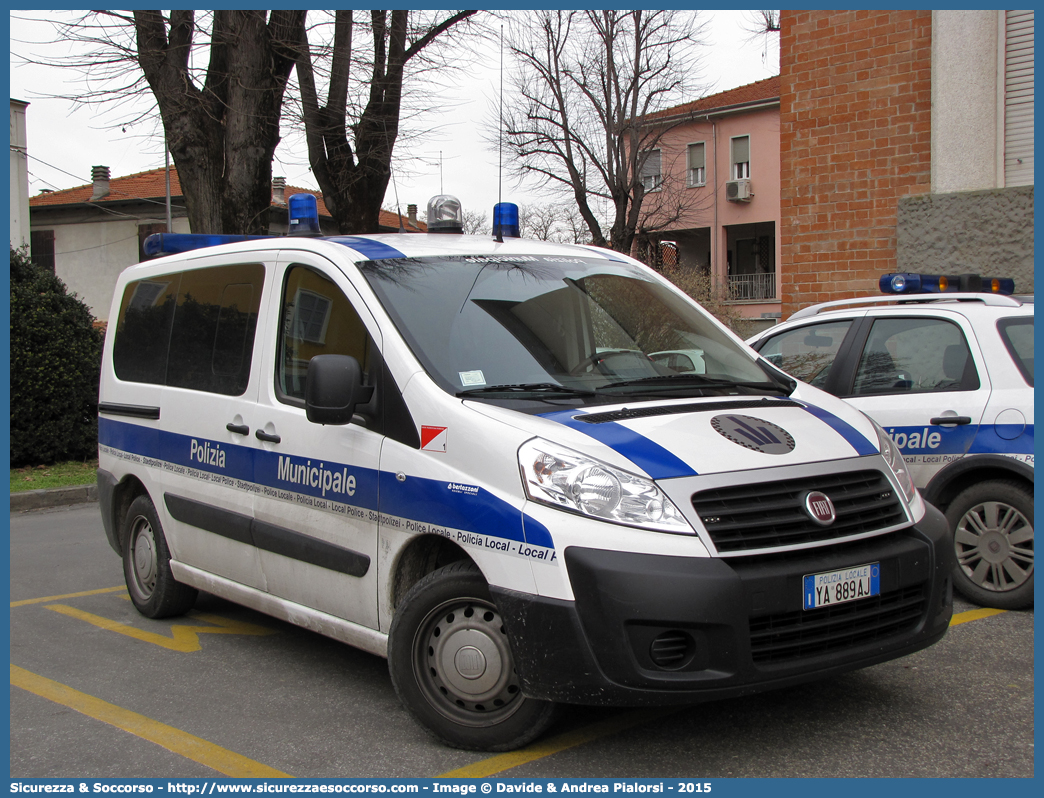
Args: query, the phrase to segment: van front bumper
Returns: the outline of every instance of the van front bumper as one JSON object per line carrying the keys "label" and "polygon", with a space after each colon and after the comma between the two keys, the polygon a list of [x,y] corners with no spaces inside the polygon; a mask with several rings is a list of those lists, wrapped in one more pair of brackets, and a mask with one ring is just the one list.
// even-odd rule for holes
{"label": "van front bumper", "polygon": [[[952,612],[951,573],[953,552],[945,517],[930,505],[924,519],[912,528],[857,542],[755,558],[688,558],[569,547],[563,554],[576,601],[541,598],[492,586],[491,592],[503,616],[525,695],[535,698],[592,705],[644,706],[718,699],[782,687],[880,663],[918,651],[938,641],[946,633]],[[802,610],[802,576],[880,562],[880,595],[810,611]]]}

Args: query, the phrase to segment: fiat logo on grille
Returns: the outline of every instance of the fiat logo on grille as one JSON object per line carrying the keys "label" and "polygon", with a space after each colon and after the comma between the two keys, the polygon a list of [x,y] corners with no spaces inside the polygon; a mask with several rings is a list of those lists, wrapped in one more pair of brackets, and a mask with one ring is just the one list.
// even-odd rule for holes
{"label": "fiat logo on grille", "polygon": [[822,492],[814,491],[808,493],[805,498],[804,505],[806,512],[813,521],[822,526],[828,526],[836,520],[836,513],[835,508],[830,498]]}

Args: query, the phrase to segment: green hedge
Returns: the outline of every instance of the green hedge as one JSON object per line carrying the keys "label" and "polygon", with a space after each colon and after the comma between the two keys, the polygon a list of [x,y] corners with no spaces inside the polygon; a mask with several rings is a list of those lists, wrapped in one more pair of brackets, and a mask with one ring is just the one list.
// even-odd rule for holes
{"label": "green hedge", "polygon": [[11,248],[11,310],[10,337],[11,419],[11,467],[94,457],[97,451],[97,402],[103,335],[93,327],[94,320],[85,304],[56,276],[32,263],[24,252]]}

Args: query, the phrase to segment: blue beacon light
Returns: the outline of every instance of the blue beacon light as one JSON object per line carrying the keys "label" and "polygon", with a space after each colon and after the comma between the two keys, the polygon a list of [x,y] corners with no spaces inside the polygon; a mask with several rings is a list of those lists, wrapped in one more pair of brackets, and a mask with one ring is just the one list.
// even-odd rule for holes
{"label": "blue beacon light", "polygon": [[493,212],[493,235],[499,242],[503,237],[520,238],[519,215],[519,209],[516,203],[502,202],[495,204]]}
{"label": "blue beacon light", "polygon": [[[184,234],[160,233],[148,236],[143,245],[144,253],[151,257],[162,255],[171,255],[224,244],[272,238],[267,235],[205,234]],[[291,195],[288,201],[289,219],[289,234],[299,236],[318,236],[322,234],[319,225],[317,200],[314,195],[305,193]]]}
{"label": "blue beacon light", "polygon": [[318,236],[322,234],[319,224],[317,201],[314,195],[307,193],[298,193],[290,196],[288,200],[288,206],[289,226],[288,235],[297,236]]}

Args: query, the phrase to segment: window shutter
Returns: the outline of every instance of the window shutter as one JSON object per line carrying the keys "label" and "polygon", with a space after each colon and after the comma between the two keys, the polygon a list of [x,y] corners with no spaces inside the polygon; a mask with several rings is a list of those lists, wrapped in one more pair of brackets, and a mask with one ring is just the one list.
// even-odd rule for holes
{"label": "window shutter", "polygon": [[1033,185],[1034,178],[1034,11],[1006,11],[1005,62],[1005,154],[1004,158],[1005,174],[1005,186]]}
{"label": "window shutter", "polygon": [[750,154],[749,135],[732,139],[732,164],[749,162],[750,158]]}
{"label": "window shutter", "polygon": [[652,150],[647,152],[645,160],[642,167],[641,173],[642,179],[656,177],[661,174],[661,154],[659,150]]}
{"label": "window shutter", "polygon": [[688,148],[688,169],[705,168],[705,146],[702,142],[696,144],[690,144]]}
{"label": "window shutter", "polygon": [[645,159],[641,169],[641,181],[646,191],[653,191],[661,185],[661,152],[657,149],[646,151],[645,155]]}

